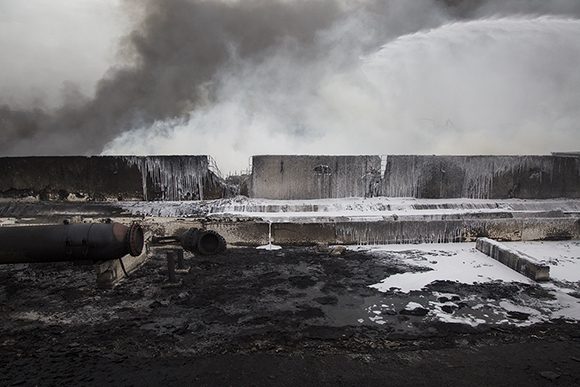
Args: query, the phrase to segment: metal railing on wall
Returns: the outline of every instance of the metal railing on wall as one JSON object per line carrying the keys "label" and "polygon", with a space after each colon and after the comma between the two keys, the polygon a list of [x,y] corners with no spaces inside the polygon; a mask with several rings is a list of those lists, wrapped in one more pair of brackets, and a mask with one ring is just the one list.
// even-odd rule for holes
{"label": "metal railing on wall", "polygon": [[218,166],[216,161],[213,157],[208,155],[208,169],[221,179],[223,180],[224,178]]}

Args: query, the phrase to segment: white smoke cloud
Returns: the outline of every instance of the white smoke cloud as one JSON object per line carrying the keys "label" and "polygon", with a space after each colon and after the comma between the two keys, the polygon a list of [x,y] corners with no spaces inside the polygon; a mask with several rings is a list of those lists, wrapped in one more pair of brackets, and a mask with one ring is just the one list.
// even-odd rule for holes
{"label": "white smoke cloud", "polygon": [[[393,23],[385,28],[373,23],[373,14],[363,13],[344,20],[319,36],[319,54],[314,58],[300,57],[300,49],[290,45],[282,47],[261,62],[237,62],[220,73],[217,102],[192,111],[188,119],[177,122],[158,122],[154,126],[123,134],[108,146],[106,153],[169,154],[209,154],[214,156],[224,171],[238,171],[246,166],[251,154],[383,154],[390,153],[501,154],[543,153],[580,147],[580,71],[580,20],[570,18],[522,16],[455,22],[399,2],[389,2],[401,7],[391,14],[394,20],[406,11],[407,20],[416,19],[415,24]],[[379,36],[385,38],[387,43],[373,54],[365,54]],[[418,24],[429,27],[419,32],[400,35]]]}
{"label": "white smoke cloud", "polygon": [[[580,38],[580,3],[575,0],[491,0],[446,2],[442,0],[336,0],[343,8],[331,27],[308,28],[317,32],[314,43],[301,41],[292,33],[276,48],[267,47],[243,58],[236,53],[238,47],[231,42],[231,60],[218,61],[207,87],[207,103],[196,103],[187,117],[159,122],[120,135],[106,147],[106,154],[212,154],[225,172],[243,170],[252,154],[278,153],[343,154],[431,153],[469,154],[482,153],[547,153],[553,150],[572,150],[580,148]],[[118,47],[130,41],[122,39],[132,30],[145,33],[147,45],[170,41],[180,47],[178,38],[191,39],[178,33],[175,40],[157,36],[167,29],[141,28],[139,11],[149,12],[140,0],[0,0],[0,105],[7,104],[12,115],[20,107],[27,111],[36,106],[51,108],[64,104],[70,107],[94,93],[96,82],[122,61]],[[87,135],[74,130],[91,118],[79,113],[102,115],[94,127],[110,123],[107,103],[104,109],[83,110],[46,128],[61,127],[66,137]],[[163,102],[176,85],[173,78],[166,84],[161,81],[165,70],[150,66],[145,74],[154,78]],[[46,149],[28,144],[48,135],[40,129],[37,137],[29,136],[5,149]],[[28,127],[7,126],[14,133],[27,133]],[[117,113],[121,114],[133,106],[127,101]],[[303,0],[283,0],[300,8]],[[202,0],[183,1],[181,5],[202,4]],[[131,86],[119,89],[132,98]],[[125,128],[102,128],[119,134]],[[244,0],[205,0],[211,2],[240,2]],[[458,4],[456,8],[446,9],[444,3]],[[97,108],[110,100],[100,97]],[[196,75],[198,62],[188,74]],[[206,42],[221,43],[213,37]],[[139,57],[133,65],[139,70]],[[140,107],[151,108],[146,102]]]}
{"label": "white smoke cloud", "polygon": [[476,15],[481,16],[508,14],[526,14],[545,15],[543,14],[566,16],[576,16],[580,15],[580,2],[573,0],[488,0],[480,2]]}

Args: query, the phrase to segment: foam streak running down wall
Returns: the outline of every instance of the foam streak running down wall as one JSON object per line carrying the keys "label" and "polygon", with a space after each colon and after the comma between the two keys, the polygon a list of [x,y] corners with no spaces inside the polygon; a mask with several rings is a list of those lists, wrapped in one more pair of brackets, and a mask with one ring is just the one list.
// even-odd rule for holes
{"label": "foam streak running down wall", "polygon": [[[381,182],[380,169],[380,158],[376,156],[275,156],[254,156],[250,196],[256,198],[281,199],[307,199],[384,196],[391,197],[496,199],[501,198],[541,199],[554,198],[580,198],[580,157],[534,156],[438,156],[386,155],[386,168]],[[327,174],[317,173],[316,169],[323,165],[327,170]]]}
{"label": "foam streak running down wall", "polygon": [[93,157],[30,157],[0,158],[0,170],[5,171],[0,181],[0,198],[28,198],[35,197],[42,200],[86,200],[93,201],[130,200],[170,201],[185,200],[214,199],[221,197],[224,193],[222,183],[218,177],[208,170],[208,156],[95,156]]}
{"label": "foam streak running down wall", "polygon": [[[148,193],[150,189],[161,189],[161,200],[204,200],[204,183],[208,176],[208,160],[206,156],[202,157],[181,156],[167,157],[141,157],[127,156],[123,158],[130,164],[138,167],[142,175],[143,189],[143,196],[146,201],[151,199]],[[152,181],[153,187],[148,186],[148,181]]]}
{"label": "foam streak running down wall", "polygon": [[387,165],[384,176],[382,195],[392,197],[441,198],[459,197],[479,199],[500,198],[537,198],[580,197],[580,158],[544,156],[433,156],[396,155],[387,157]]}

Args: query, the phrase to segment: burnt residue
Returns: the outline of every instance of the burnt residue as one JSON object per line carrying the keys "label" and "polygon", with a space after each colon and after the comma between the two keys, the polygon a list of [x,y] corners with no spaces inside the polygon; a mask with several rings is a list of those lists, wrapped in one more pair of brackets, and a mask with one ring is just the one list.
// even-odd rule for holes
{"label": "burnt residue", "polygon": [[222,198],[230,195],[235,191],[224,180],[209,169],[208,156],[102,156],[86,157],[72,156],[70,157],[8,157],[0,158],[0,169],[4,171],[0,184],[0,198],[13,199],[32,199],[44,201],[79,201],[83,202],[98,201],[141,200],[193,200]]}
{"label": "burnt residue", "polygon": [[[399,313],[410,300],[431,308],[430,302],[449,302],[448,314],[483,313],[477,304],[529,297],[550,301],[550,295],[537,286],[502,282],[469,285],[446,281],[430,284],[427,290],[403,294],[395,292],[381,293],[368,286],[391,275],[411,270],[391,260],[378,258],[359,252],[349,252],[340,257],[331,257],[308,247],[269,252],[252,249],[231,249],[228,254],[207,258],[185,257],[191,272],[181,275],[182,286],[166,287],[166,262],[163,256],[155,255],[113,290],[101,291],[94,287],[94,273],[89,267],[60,264],[0,268],[0,379],[6,384],[63,384],[65,380],[77,384],[98,385],[116,383],[138,384],[143,382],[143,373],[151,372],[147,379],[153,383],[170,380],[176,383],[201,378],[205,384],[215,384],[216,377],[230,385],[249,372],[270,374],[275,371],[265,361],[282,358],[283,380],[296,373],[303,375],[306,368],[298,366],[291,360],[311,356],[307,362],[324,361],[306,376],[310,381],[338,355],[374,370],[393,364],[395,376],[413,358],[405,379],[415,374],[417,355],[428,358],[455,353],[458,359],[469,359],[493,347],[507,362],[515,356],[525,356],[506,371],[511,376],[517,371],[529,373],[521,364],[530,364],[530,352],[523,348],[540,348],[542,355],[537,367],[545,363],[546,345],[553,343],[567,344],[566,352],[559,347],[549,356],[565,356],[571,374],[578,375],[578,368],[570,357],[579,351],[571,345],[578,336],[577,325],[558,320],[525,328],[506,325],[473,327],[436,321],[427,316],[410,316]],[[215,370],[205,376],[206,366],[194,378],[181,373],[176,380],[174,372],[196,372],[201,360],[215,365]],[[240,359],[248,359],[247,368],[226,380],[220,378]],[[384,305],[388,306],[380,311],[386,324],[378,325],[367,318],[376,316],[368,307]],[[162,363],[169,367],[172,376],[156,373]],[[262,384],[246,380],[247,384],[270,385],[274,378],[266,376]],[[447,299],[437,299],[434,292],[455,293]],[[332,369],[333,376],[347,364],[341,360]],[[436,363],[430,372],[439,375],[442,363]],[[521,322],[525,315],[508,316],[512,321]],[[385,383],[386,376],[364,384]],[[361,373],[354,372],[349,376],[360,382]],[[466,366],[456,380],[465,381]],[[91,367],[77,367],[80,362]],[[386,362],[384,356],[395,356]],[[365,316],[364,324],[357,320]]]}

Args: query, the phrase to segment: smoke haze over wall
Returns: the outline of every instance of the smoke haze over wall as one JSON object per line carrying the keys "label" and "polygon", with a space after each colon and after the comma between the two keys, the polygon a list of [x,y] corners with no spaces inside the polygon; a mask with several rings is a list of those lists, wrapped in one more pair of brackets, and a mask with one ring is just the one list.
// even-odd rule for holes
{"label": "smoke haze over wall", "polygon": [[[89,40],[85,51],[95,53],[95,66],[84,73],[75,67],[74,56],[52,59],[76,77],[55,76],[31,81],[26,74],[9,69],[18,66],[18,58],[8,55],[1,63],[13,77],[0,88],[0,155],[121,153],[154,154],[212,154],[224,170],[242,169],[252,153],[539,153],[580,147],[580,77],[576,68],[580,67],[580,3],[573,0],[536,1],[384,0],[341,1],[337,0],[236,0],[108,1],[111,13],[126,15],[115,24],[105,28],[96,45]],[[17,36],[0,40],[0,49],[14,53],[31,49],[21,47]],[[106,42],[118,41],[119,52],[107,71],[104,62]],[[36,59],[41,70],[46,64],[46,52],[40,51]],[[49,100],[43,104],[35,90],[45,88]],[[17,87],[19,83],[36,85],[32,92]],[[13,19],[0,17],[0,32]],[[98,0],[82,0],[84,7],[94,7]],[[86,55],[81,47],[74,46],[76,55]],[[118,37],[121,31],[132,31],[122,39]],[[59,92],[63,103],[54,103]],[[55,81],[66,82],[64,88]]]}

